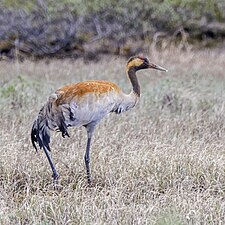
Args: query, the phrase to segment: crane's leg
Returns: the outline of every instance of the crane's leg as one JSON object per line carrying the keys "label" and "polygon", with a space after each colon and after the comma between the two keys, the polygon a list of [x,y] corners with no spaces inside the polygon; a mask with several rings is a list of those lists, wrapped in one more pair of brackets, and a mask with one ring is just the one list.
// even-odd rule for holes
{"label": "crane's leg", "polygon": [[90,149],[91,141],[91,137],[88,137],[87,143],[85,156],[84,157],[85,161],[86,169],[88,184],[91,184],[92,180],[90,172]]}
{"label": "crane's leg", "polygon": [[48,160],[52,170],[53,174],[52,176],[55,182],[57,180],[59,176],[55,168],[51,158],[49,154],[49,152],[46,148],[45,146],[43,147]]}
{"label": "crane's leg", "polygon": [[96,123],[91,123],[85,126],[85,127],[87,130],[87,139],[88,137],[87,141],[86,150],[84,158],[86,167],[86,169],[88,184],[90,185],[92,181],[90,170],[90,152],[91,142],[93,134],[93,133]]}

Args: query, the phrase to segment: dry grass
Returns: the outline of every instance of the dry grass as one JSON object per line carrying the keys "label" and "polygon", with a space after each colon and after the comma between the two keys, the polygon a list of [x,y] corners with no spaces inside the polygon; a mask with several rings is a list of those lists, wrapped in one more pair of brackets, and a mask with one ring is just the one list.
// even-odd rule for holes
{"label": "dry grass", "polygon": [[154,71],[146,71],[138,73],[142,88],[142,97],[138,106],[129,112],[119,115],[110,115],[97,127],[92,147],[91,160],[92,172],[95,184],[91,189],[87,187],[85,177],[85,170],[83,158],[86,141],[86,134],[84,128],[70,129],[71,139],[62,139],[60,134],[54,134],[52,139],[53,159],[61,176],[59,184],[56,189],[53,188],[50,167],[43,152],[36,153],[32,147],[29,138],[32,121],[49,94],[59,87],[67,83],[90,79],[106,79],[116,82],[128,92],[130,87],[124,72],[125,59],[106,58],[99,63],[86,65],[79,61],[53,61],[49,64],[28,62],[20,64],[14,63],[0,62],[0,143],[1,147],[0,168],[0,224],[162,224],[225,224],[225,217],[225,119],[225,78],[224,67],[225,55],[214,52],[195,52],[183,53],[175,50],[166,52],[160,54],[156,52],[150,56],[153,61],[169,69],[167,74]]}

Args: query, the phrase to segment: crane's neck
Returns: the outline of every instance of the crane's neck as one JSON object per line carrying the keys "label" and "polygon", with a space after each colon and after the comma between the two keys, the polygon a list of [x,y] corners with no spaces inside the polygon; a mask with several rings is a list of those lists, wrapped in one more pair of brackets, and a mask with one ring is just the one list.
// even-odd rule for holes
{"label": "crane's neck", "polygon": [[136,94],[138,98],[139,96],[140,98],[140,87],[136,74],[136,69],[132,67],[128,69],[127,72],[127,73],[132,85],[134,94]]}
{"label": "crane's neck", "polygon": [[134,107],[137,103],[140,97],[140,88],[136,75],[136,69],[131,67],[132,68],[127,68],[127,71],[126,71],[132,85],[133,89],[131,93],[129,94],[122,93],[122,99],[120,96],[119,101],[119,102],[112,111],[118,113],[120,113],[128,110]]}

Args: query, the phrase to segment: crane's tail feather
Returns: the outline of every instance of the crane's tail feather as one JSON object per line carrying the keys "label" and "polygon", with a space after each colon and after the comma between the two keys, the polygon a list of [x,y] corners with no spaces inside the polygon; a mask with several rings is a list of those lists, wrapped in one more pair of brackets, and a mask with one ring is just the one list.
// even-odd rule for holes
{"label": "crane's tail feather", "polygon": [[37,133],[36,120],[35,120],[32,127],[31,134],[31,138],[32,144],[36,151],[37,151],[37,148],[35,142],[37,143]]}
{"label": "crane's tail feather", "polygon": [[71,137],[70,136],[67,130],[67,126],[65,122],[65,118],[62,112],[63,111],[59,111],[57,114],[57,123],[56,123],[58,127],[58,130],[62,133],[62,137],[65,138],[65,136]]}
{"label": "crane's tail feather", "polygon": [[40,149],[45,147],[50,151],[51,151],[49,146],[50,140],[50,130],[48,124],[48,119],[45,113],[45,105],[40,111],[37,119],[34,121],[31,132],[31,140],[32,144],[36,150],[37,151],[36,143],[39,145]]}
{"label": "crane's tail feather", "polygon": [[51,101],[48,101],[46,105],[44,105],[40,111],[36,120],[34,121],[31,132],[31,140],[32,144],[36,150],[37,152],[37,148],[36,143],[39,145],[40,149],[46,147],[50,152],[50,146],[49,148],[50,140],[50,130],[57,130],[61,132],[63,137],[65,138],[66,136],[70,137],[66,127],[70,126],[66,124],[66,119],[64,115],[64,112],[66,116],[71,116],[71,113],[69,108],[65,106],[56,108],[55,110]]}

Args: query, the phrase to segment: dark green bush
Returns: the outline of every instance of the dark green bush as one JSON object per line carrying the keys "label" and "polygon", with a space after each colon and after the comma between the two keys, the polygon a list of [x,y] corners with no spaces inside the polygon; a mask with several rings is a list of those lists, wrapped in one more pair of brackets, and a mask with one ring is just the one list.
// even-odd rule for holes
{"label": "dark green bush", "polygon": [[[164,32],[164,35],[173,41],[188,32],[188,39],[184,40],[192,42],[192,40],[221,39],[225,39],[225,2],[222,0],[147,0],[140,1],[132,0],[62,0],[32,0],[28,1],[16,0],[3,0],[0,4],[0,40],[10,39],[14,43],[15,39],[19,39],[21,44],[17,47],[21,52],[38,57],[60,54],[64,55],[71,51],[75,57],[85,52],[84,45],[99,41],[100,45],[105,46],[106,51],[111,48],[120,48],[128,41],[144,40],[147,38],[150,42],[157,32]],[[0,41],[0,53],[8,52],[1,48],[2,45]],[[8,43],[9,48],[13,48],[12,43]],[[113,50],[113,52],[121,52],[118,50]],[[78,54],[74,54],[78,50]]]}

